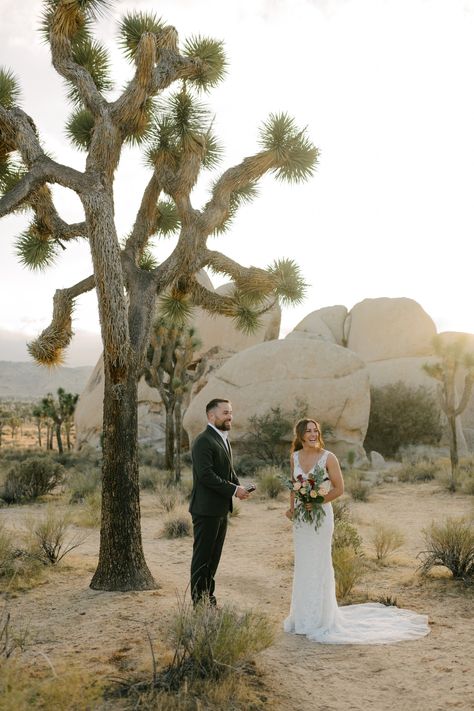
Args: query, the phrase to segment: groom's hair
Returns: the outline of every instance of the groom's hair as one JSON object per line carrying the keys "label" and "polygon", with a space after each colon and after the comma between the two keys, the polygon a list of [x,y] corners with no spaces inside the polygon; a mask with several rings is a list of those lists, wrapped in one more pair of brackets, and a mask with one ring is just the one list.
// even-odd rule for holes
{"label": "groom's hair", "polygon": [[211,410],[217,407],[221,403],[229,403],[231,402],[227,399],[221,398],[215,398],[206,404],[206,414],[208,414],[210,410]]}

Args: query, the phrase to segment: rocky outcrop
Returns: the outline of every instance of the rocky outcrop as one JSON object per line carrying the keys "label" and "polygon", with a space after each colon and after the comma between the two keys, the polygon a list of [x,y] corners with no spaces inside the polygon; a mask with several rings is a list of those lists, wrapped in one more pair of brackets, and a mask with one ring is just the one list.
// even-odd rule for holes
{"label": "rocky outcrop", "polygon": [[[191,440],[205,425],[205,404],[214,397],[228,397],[232,402],[235,415],[232,433],[232,441],[237,452],[244,450],[242,441],[249,428],[248,417],[266,415],[273,406],[292,412],[299,401],[308,405],[307,412],[331,428],[332,432],[327,445],[342,457],[350,450],[354,450],[357,460],[365,460],[365,454],[362,448],[369,416],[369,377],[365,365],[357,355],[340,346],[319,340],[304,338],[293,338],[260,344],[234,355],[210,376],[207,383],[192,400],[184,419],[184,425]],[[292,433],[288,433],[288,443]]]}
{"label": "rocky outcrop", "polygon": [[348,312],[347,308],[343,306],[333,306],[320,309],[311,313],[298,323],[294,330],[287,335],[288,339],[299,338],[306,338],[317,339],[333,343],[342,346],[344,345],[344,326]]}

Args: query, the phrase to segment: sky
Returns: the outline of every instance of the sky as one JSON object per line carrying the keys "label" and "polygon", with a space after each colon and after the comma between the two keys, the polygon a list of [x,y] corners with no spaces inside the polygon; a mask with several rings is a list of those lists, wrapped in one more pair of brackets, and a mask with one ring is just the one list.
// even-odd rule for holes
{"label": "sky", "polygon": [[[272,112],[288,111],[321,150],[316,174],[304,185],[287,185],[267,176],[261,181],[259,198],[241,209],[231,231],[208,244],[244,264],[264,267],[279,257],[291,257],[299,264],[309,289],[301,306],[283,309],[282,336],[288,332],[309,312],[340,303],[349,309],[365,298],[406,297],[416,300],[433,319],[439,331],[474,331],[472,241],[474,228],[474,0],[212,0],[164,0],[160,2],[120,0],[97,26],[96,34],[111,50],[117,89],[123,87],[133,70],[117,48],[116,20],[128,10],[154,11],[178,30],[181,41],[198,34],[224,40],[229,67],[225,81],[205,99],[215,117],[214,128],[226,150],[217,174],[203,173],[192,197],[197,208],[207,201],[209,185],[219,173],[259,150],[258,129]],[[0,65],[11,68],[21,81],[23,109],[34,118],[45,147],[59,161],[81,169],[86,155],[71,149],[63,129],[70,112],[62,79],[56,75],[37,29],[42,6],[41,0],[1,0]],[[13,359],[27,359],[24,343],[50,323],[53,290],[72,285],[92,272],[86,242],[73,243],[48,272],[34,273],[18,265],[13,240],[28,224],[25,215],[0,219],[0,360],[9,358],[11,343],[20,344]],[[126,148],[116,177],[116,219],[119,235],[130,231],[148,175],[139,152]],[[78,299],[73,325],[78,341],[66,360],[66,365],[94,364],[100,348],[96,296],[93,292]],[[60,215],[73,223],[83,217],[77,196],[62,188],[53,188]],[[165,258],[174,245],[168,240],[156,244],[157,259]],[[226,280],[212,278],[215,287]]]}

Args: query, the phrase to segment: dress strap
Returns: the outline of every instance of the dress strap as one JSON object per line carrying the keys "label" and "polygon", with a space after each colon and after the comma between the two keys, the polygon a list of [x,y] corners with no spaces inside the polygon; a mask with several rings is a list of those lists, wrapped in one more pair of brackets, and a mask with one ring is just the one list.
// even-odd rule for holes
{"label": "dress strap", "polygon": [[328,449],[327,451],[326,449],[318,462],[318,466],[325,468],[327,461],[329,453]]}

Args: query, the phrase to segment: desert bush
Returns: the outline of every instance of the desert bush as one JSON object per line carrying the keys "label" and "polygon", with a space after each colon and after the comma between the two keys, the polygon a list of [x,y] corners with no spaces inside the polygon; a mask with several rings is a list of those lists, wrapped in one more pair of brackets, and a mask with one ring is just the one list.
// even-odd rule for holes
{"label": "desert bush", "polygon": [[234,457],[234,468],[236,473],[238,477],[249,477],[254,475],[258,469],[262,467],[262,459],[257,459],[254,455],[244,454],[239,456]]}
{"label": "desert bush", "polygon": [[190,605],[182,604],[172,624],[171,633],[171,640],[175,653],[174,661],[169,670],[170,677],[179,683],[186,678],[218,678],[226,675],[231,670],[236,671],[255,654],[270,646],[274,639],[274,628],[262,613],[253,611],[239,612],[227,606],[217,610],[204,600],[193,610]]}
{"label": "desert bush", "polygon": [[183,512],[180,512],[169,516],[164,522],[162,533],[162,536],[168,539],[174,539],[189,536],[191,535],[191,523],[189,515]]}
{"label": "desert bush", "polygon": [[28,637],[28,631],[26,627],[20,628],[11,627],[11,616],[6,602],[0,614],[0,657],[7,659],[11,657],[14,652],[18,649],[22,651],[25,649]]}
{"label": "desert bush", "polygon": [[0,577],[7,577],[12,575],[14,571],[15,549],[13,542],[13,535],[6,529],[2,523],[0,523]]}
{"label": "desert bush", "polygon": [[156,490],[156,495],[160,509],[168,513],[169,513],[175,509],[177,505],[181,503],[183,498],[180,488],[173,486],[160,485]]}
{"label": "desert bush", "polygon": [[259,468],[255,474],[258,481],[258,493],[265,497],[273,499],[277,498],[281,492],[286,489],[283,479],[282,472],[278,467],[270,466]]}
{"label": "desert bush", "polygon": [[149,490],[154,491],[161,482],[161,473],[156,468],[145,465],[139,467],[139,483],[140,489],[145,490]]}
{"label": "desert bush", "polygon": [[101,525],[101,492],[97,490],[86,495],[78,510],[74,511],[73,520],[76,525],[88,528],[95,528]]}
{"label": "desert bush", "polygon": [[335,525],[337,526],[338,522],[344,520],[349,522],[351,517],[350,508],[348,503],[345,499],[338,498],[332,502],[333,513]]}
{"label": "desert bush", "polygon": [[374,450],[381,453],[385,457],[394,457],[402,445],[417,444],[436,444],[440,440],[442,431],[439,405],[435,397],[430,390],[422,386],[415,389],[408,386],[401,381],[394,384],[390,384],[379,388],[371,388],[371,405],[367,432],[364,445],[367,452]]}
{"label": "desert bush", "polygon": [[348,597],[353,588],[361,580],[364,570],[364,566],[361,557],[357,554],[352,546],[340,547],[333,548],[333,563],[335,575],[336,587],[336,595],[339,600],[343,600]]}
{"label": "desert bush", "polygon": [[42,578],[43,567],[39,560],[33,555],[26,550],[21,549],[17,546],[13,536],[1,523],[0,526],[0,589],[11,592],[12,590],[29,588],[35,585]]}
{"label": "desert bush", "polygon": [[334,532],[332,542],[333,551],[339,548],[352,548],[357,555],[361,555],[362,551],[362,540],[356,528],[348,518],[343,518],[339,520],[335,520]]}
{"label": "desert bush", "polygon": [[70,521],[68,514],[61,514],[50,507],[44,515],[38,520],[38,518],[30,518],[26,520],[27,529],[27,533],[30,545],[30,554],[35,556],[46,565],[56,565],[70,552],[83,543],[84,538],[79,537],[67,538]]}
{"label": "desert bush", "polygon": [[422,561],[420,568],[422,574],[427,574],[433,567],[443,566],[450,570],[454,579],[460,579],[470,583],[474,582],[474,524],[463,517],[456,518],[452,517],[441,523],[433,522],[430,527],[423,531],[426,549],[419,554]]}
{"label": "desert bush", "polygon": [[397,477],[400,482],[412,482],[429,481],[435,479],[440,469],[439,465],[427,460],[422,460],[415,463],[407,463],[397,470]]}
{"label": "desert bush", "polygon": [[68,473],[66,481],[66,486],[69,493],[69,503],[73,504],[82,503],[91,495],[95,493],[99,490],[101,482],[101,471],[97,468],[88,467],[80,470],[73,469]]}
{"label": "desert bush", "polygon": [[395,527],[382,522],[376,522],[373,527],[373,530],[370,539],[375,552],[375,554],[377,561],[381,562],[385,561],[389,554],[400,548],[404,542],[404,535]]}
{"label": "desert bush", "polygon": [[139,466],[144,466],[153,467],[157,469],[161,469],[165,468],[165,458],[164,453],[157,451],[153,446],[140,444],[138,448]]}
{"label": "desert bush", "polygon": [[345,474],[345,489],[350,495],[353,500],[358,501],[366,502],[370,499],[371,486],[368,482],[364,481],[362,473],[355,470],[351,470]]}
{"label": "desert bush", "polygon": [[0,497],[4,499],[7,503],[19,503],[23,501],[33,500],[54,490],[64,479],[64,468],[59,464],[46,457],[31,457],[12,466],[7,474]]}
{"label": "desert bush", "polygon": [[468,495],[474,495],[474,456],[462,458],[459,463],[458,473],[461,491]]}

